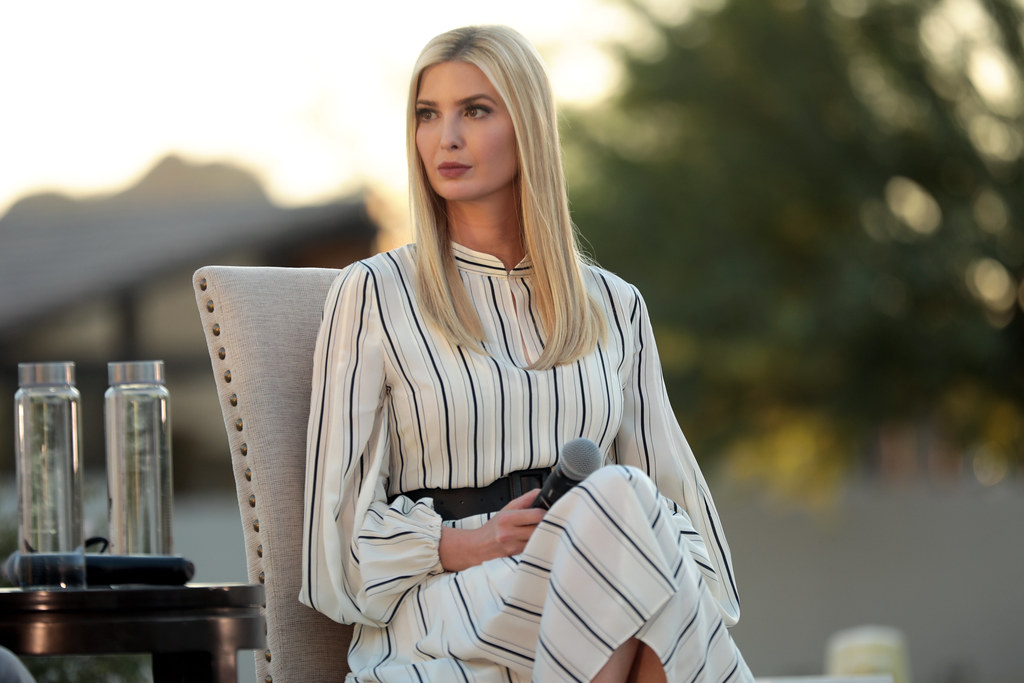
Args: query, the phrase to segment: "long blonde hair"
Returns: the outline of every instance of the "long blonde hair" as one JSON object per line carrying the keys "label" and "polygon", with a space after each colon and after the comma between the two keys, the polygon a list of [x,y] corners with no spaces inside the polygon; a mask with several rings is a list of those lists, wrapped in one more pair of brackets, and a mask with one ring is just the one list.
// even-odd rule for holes
{"label": "long blonde hair", "polygon": [[532,45],[517,32],[504,26],[473,26],[452,30],[436,37],[425,46],[414,68],[410,86],[407,131],[411,207],[416,242],[417,292],[423,311],[451,342],[481,352],[484,335],[481,322],[462,284],[452,255],[444,201],[431,187],[416,147],[416,102],[423,70],[438,63],[457,61],[473,64],[484,73],[504,102],[514,125],[518,156],[517,184],[524,251],[532,262],[535,280],[535,299],[546,339],[544,351],[530,368],[544,369],[573,361],[591,351],[606,334],[607,324],[600,306],[587,292],[581,269],[583,263],[569,211],[554,101],[542,60]]}

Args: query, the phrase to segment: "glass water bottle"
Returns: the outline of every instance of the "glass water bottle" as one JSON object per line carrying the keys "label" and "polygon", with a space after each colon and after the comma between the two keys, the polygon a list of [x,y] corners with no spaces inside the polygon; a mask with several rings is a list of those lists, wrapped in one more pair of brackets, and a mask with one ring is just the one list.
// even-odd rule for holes
{"label": "glass water bottle", "polygon": [[15,442],[19,516],[19,584],[27,588],[72,588],[85,586],[85,568],[81,492],[80,394],[75,385],[75,366],[73,362],[19,363],[18,368],[19,388],[15,395]]}
{"label": "glass water bottle", "polygon": [[113,362],[108,364],[109,387],[105,394],[106,452],[111,553],[125,555],[168,555],[173,553],[172,528],[172,500],[173,494],[169,394],[164,382],[163,361],[140,361],[136,362]]}

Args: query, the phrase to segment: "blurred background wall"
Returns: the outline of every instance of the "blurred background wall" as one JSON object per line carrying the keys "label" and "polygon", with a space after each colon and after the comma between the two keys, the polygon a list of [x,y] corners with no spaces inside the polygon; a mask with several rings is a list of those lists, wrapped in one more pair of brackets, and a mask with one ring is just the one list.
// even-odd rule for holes
{"label": "blurred background wall", "polygon": [[[57,25],[28,5],[0,10],[14,37],[0,48],[2,61],[25,66],[0,74],[16,105],[0,115],[0,409],[10,416],[18,361],[76,360],[83,397],[86,471],[103,477],[102,400],[108,360],[163,358],[172,396],[179,550],[195,558],[202,580],[243,580],[244,565],[224,433],[190,284],[190,272],[203,263],[338,266],[409,239],[404,196],[404,101],[407,73],[422,43],[441,30],[467,23],[511,23],[535,41],[548,63],[560,99],[570,196],[585,247],[599,263],[638,285],[649,303],[673,405],[714,489],[736,560],[744,617],[733,633],[758,676],[821,672],[828,635],[867,622],[895,626],[906,633],[914,681],[997,683],[1021,680],[1024,595],[1017,576],[1024,567],[1022,461],[1024,457],[1024,57],[1021,0],[572,0],[492,8],[455,1],[428,10],[414,3],[347,8],[309,0],[273,12],[231,3],[181,4],[165,16],[111,0],[88,10],[65,8]],[[0,420],[0,453],[12,453],[11,421]],[[9,493],[14,457],[0,457],[0,475]],[[5,492],[4,523],[12,524],[10,494]]]}
{"label": "blurred background wall", "polygon": [[[16,202],[0,220],[0,235],[5,247],[0,257],[0,287],[6,295],[0,301],[0,411],[12,416],[18,362],[73,360],[82,397],[84,466],[87,472],[104,473],[103,394],[107,386],[107,362],[121,360],[164,359],[174,403],[175,480],[183,490],[232,486],[231,471],[208,467],[221,461],[223,440],[210,438],[221,430],[220,410],[215,391],[210,391],[212,376],[191,286],[191,273],[204,264],[339,267],[374,252],[377,229],[361,196],[350,196],[320,205],[283,208],[270,203],[257,180],[245,170],[223,163],[199,164],[171,156],[158,160],[136,184],[114,195],[75,199],[51,193],[28,196]],[[13,444],[13,421],[1,420],[0,443]],[[14,458],[5,458],[0,471],[10,473]]]}

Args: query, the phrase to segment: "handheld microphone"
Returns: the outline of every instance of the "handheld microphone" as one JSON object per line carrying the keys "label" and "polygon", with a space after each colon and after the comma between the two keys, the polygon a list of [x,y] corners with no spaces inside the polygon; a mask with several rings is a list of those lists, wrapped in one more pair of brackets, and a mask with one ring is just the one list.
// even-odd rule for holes
{"label": "handheld microphone", "polygon": [[540,492],[531,505],[534,508],[549,509],[557,499],[602,466],[603,458],[600,450],[596,443],[589,439],[580,437],[563,444],[556,464],[546,479]]}
{"label": "handheld microphone", "polygon": [[[137,584],[170,586],[186,584],[195,575],[194,563],[183,557],[175,555],[119,555],[85,554],[86,586],[103,586]],[[7,558],[3,569],[8,581],[17,587],[23,578],[39,584],[56,583],[59,576],[60,565],[63,561],[59,555],[37,554],[22,555],[16,551]]]}

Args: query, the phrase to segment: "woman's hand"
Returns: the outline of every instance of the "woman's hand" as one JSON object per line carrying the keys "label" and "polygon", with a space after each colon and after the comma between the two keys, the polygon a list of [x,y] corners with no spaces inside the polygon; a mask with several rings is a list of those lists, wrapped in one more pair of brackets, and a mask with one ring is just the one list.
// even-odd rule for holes
{"label": "woman's hand", "polygon": [[521,552],[546,511],[540,508],[530,508],[540,489],[534,489],[511,501],[481,527],[471,530],[442,527],[439,545],[439,553],[442,566],[446,571],[457,571],[471,567],[493,558],[511,556]]}

